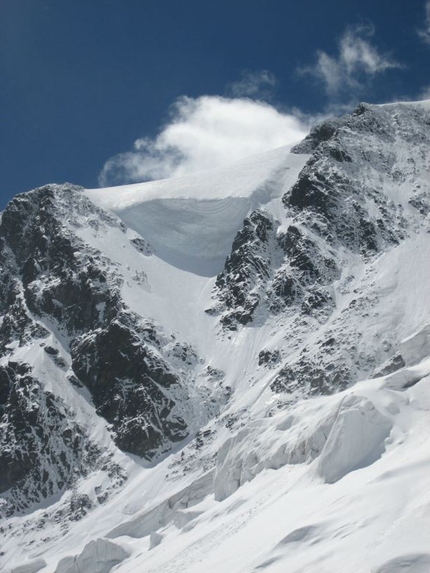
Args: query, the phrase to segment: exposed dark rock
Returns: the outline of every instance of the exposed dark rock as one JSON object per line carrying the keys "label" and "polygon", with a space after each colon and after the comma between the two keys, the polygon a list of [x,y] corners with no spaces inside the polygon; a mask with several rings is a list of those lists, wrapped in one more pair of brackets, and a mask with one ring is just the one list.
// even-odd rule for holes
{"label": "exposed dark rock", "polygon": [[[243,227],[237,234],[233,242],[231,254],[227,258],[223,272],[218,275],[216,282],[216,288],[219,294],[219,298],[227,312],[220,318],[224,327],[231,330],[235,330],[238,323],[244,325],[252,321],[255,312],[260,302],[260,294],[258,286],[259,281],[268,279],[271,272],[271,244],[275,239],[276,227],[275,222],[269,214],[259,209],[251,213],[249,217],[244,221]],[[217,310],[210,309],[209,312],[217,312]]]}
{"label": "exposed dark rock", "polygon": [[389,205],[385,194],[366,187],[366,178],[367,168],[382,172],[387,176],[396,177],[395,173],[390,173],[390,168],[395,162],[390,146],[384,145],[385,157],[373,152],[373,145],[369,145],[369,149],[357,147],[355,140],[362,133],[386,143],[394,140],[394,134],[390,122],[385,121],[371,106],[362,103],[351,116],[343,118],[327,140],[319,142],[313,155],[301,173],[297,182],[283,198],[284,204],[310,226],[312,215],[320,216],[319,229],[325,239],[332,244],[337,241],[353,252],[360,252],[365,255],[375,253],[388,243],[397,243],[403,236],[402,226],[398,221],[404,221],[402,209],[399,205]]}
{"label": "exposed dark rock", "polygon": [[325,395],[345,389],[351,382],[351,376],[348,368],[339,364],[326,365],[322,366],[304,357],[302,357],[298,362],[293,365],[285,365],[279,372],[271,385],[272,392],[280,393],[284,392],[293,393],[298,390],[302,393],[310,395]]}
{"label": "exposed dark rock", "polygon": [[[335,262],[333,253],[328,249],[323,253],[311,234],[307,229],[291,224],[285,232],[280,232],[278,223],[272,219],[268,219],[260,212],[254,212],[244,225],[233,244],[235,248],[227,259],[224,270],[217,278],[214,296],[220,302],[209,311],[214,314],[221,313],[221,323],[227,330],[235,330],[240,325],[252,323],[258,307],[264,306],[274,313],[280,313],[287,307],[304,303],[306,309],[320,307],[326,302],[331,308],[333,304],[329,290],[320,288],[329,284],[339,276],[339,270]],[[253,228],[249,221],[258,221],[258,225]]]}
{"label": "exposed dark rock", "polygon": [[140,237],[135,237],[131,239],[130,238],[130,242],[138,252],[146,256],[150,256],[153,252],[152,248],[145,240]]}
{"label": "exposed dark rock", "polygon": [[270,351],[266,349],[260,351],[258,358],[258,364],[259,366],[263,365],[269,368],[273,368],[280,362],[281,358],[281,353],[277,350]]}
{"label": "exposed dark rock", "polygon": [[310,154],[322,143],[331,139],[336,133],[338,129],[343,126],[347,118],[341,118],[337,119],[335,118],[324,121],[312,128],[308,136],[300,143],[291,149],[291,153],[302,154]]}
{"label": "exposed dark rock", "polygon": [[275,296],[270,308],[274,312],[280,312],[284,306],[291,306],[302,298],[304,292],[299,280],[290,272],[287,270],[281,269],[275,274],[272,285],[273,292]]}
{"label": "exposed dark rock", "polygon": [[[33,375],[29,366],[22,363],[9,362],[6,366],[0,366],[0,384],[2,389],[4,406],[1,412],[1,425],[3,430],[0,436],[0,489],[3,499],[0,503],[0,514],[9,515],[14,512],[25,509],[45,498],[68,489],[75,483],[77,479],[110,464],[108,454],[102,453],[79,426],[72,411],[53,394],[42,389],[40,382]],[[117,485],[125,480],[125,473],[119,472]]]}
{"label": "exposed dark rock", "polygon": [[427,194],[418,194],[409,200],[409,204],[413,206],[419,213],[425,217],[430,213],[430,200]]}
{"label": "exposed dark rock", "polygon": [[[243,228],[237,235],[223,271],[218,277],[213,293],[214,305],[207,311],[219,316],[221,325],[227,330],[235,330],[245,326],[256,326],[271,314],[289,325],[285,337],[295,358],[287,357],[284,368],[271,386],[274,390],[292,392],[295,387],[307,388],[307,392],[331,392],[340,389],[362,377],[370,376],[376,366],[373,358],[359,350],[362,346],[351,325],[371,313],[372,300],[351,297],[349,306],[343,309],[341,316],[333,319],[336,308],[335,290],[353,295],[350,285],[351,277],[345,277],[340,288],[343,262],[353,260],[367,262],[385,251],[395,247],[409,234],[414,232],[414,223],[408,223],[405,216],[412,205],[423,218],[430,212],[427,186],[418,179],[411,196],[395,202],[385,190],[415,181],[417,156],[425,162],[430,138],[422,129],[423,124],[430,125],[430,115],[424,108],[382,107],[360,104],[352,115],[317,125],[305,140],[293,149],[293,153],[308,153],[312,154],[295,183],[282,198],[288,225],[282,225],[260,210],[245,220]],[[333,320],[330,331],[324,330],[314,338],[314,346],[307,352],[301,346],[308,335]],[[374,342],[387,360],[395,351],[391,343],[382,338]],[[344,340],[336,340],[337,351],[326,344],[336,326],[345,331]],[[405,167],[397,167],[405,158],[396,156],[399,142],[401,149],[413,149]],[[271,223],[256,225],[262,216]]]}
{"label": "exposed dark rock", "polygon": [[[55,346],[41,344],[45,353],[64,374],[60,374],[76,388],[86,386],[90,392],[98,413],[108,421],[114,439],[120,448],[149,459],[167,451],[173,443],[181,440],[189,434],[185,413],[191,411],[182,374],[176,373],[172,364],[195,365],[198,359],[191,347],[162,338],[154,325],[133,315],[122,302],[120,290],[123,281],[115,263],[100,252],[84,243],[74,231],[86,223],[96,233],[107,233],[111,227],[127,232],[122,222],[93,205],[76,187],[51,185],[16,197],[6,208],[0,221],[0,309],[3,315],[0,325],[0,357],[11,354],[13,349],[51,334],[50,326],[63,337],[64,352],[71,354],[73,373],[66,374],[67,362]],[[106,463],[105,454],[99,451],[60,400],[43,389],[43,384],[29,371],[22,375],[17,367],[0,368],[0,414],[4,429],[3,437],[15,446],[12,450],[3,443],[0,448],[0,465],[6,468],[0,481],[9,510],[21,509],[70,486],[73,481]],[[140,253],[150,255],[150,248],[143,239],[136,237],[130,241]],[[16,501],[16,492],[20,490],[28,492],[27,502]],[[55,435],[56,454],[51,453],[50,444]],[[70,420],[71,429],[60,429]],[[46,484],[44,488],[37,487],[41,480]]]}
{"label": "exposed dark rock", "polygon": [[53,356],[57,356],[59,352],[58,349],[54,348],[50,346],[46,346],[45,345],[44,350],[48,355]]}
{"label": "exposed dark rock", "polygon": [[[118,321],[114,321],[104,329],[83,336],[75,340],[71,347],[72,365],[75,373],[91,392],[98,413],[111,423],[114,431],[115,441],[122,449],[149,459],[155,456],[160,447],[168,449],[169,443],[183,440],[187,435],[187,425],[181,416],[172,414],[175,403],[170,397],[174,391],[179,395],[183,392],[180,379],[172,373],[168,365],[154,350],[150,350],[139,333]],[[162,390],[169,390],[168,394]]]}
{"label": "exposed dark rock", "polygon": [[403,358],[399,352],[398,352],[384,364],[380,367],[375,370],[372,375],[372,378],[377,378],[382,376],[386,376],[395,372],[400,369],[405,367],[406,365]]}

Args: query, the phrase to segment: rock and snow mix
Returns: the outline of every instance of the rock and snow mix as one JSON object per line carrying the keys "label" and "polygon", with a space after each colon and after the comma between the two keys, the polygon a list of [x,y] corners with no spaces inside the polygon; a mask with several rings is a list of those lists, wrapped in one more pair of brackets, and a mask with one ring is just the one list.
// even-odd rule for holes
{"label": "rock and snow mix", "polygon": [[170,180],[102,190],[83,190],[69,185],[49,186],[16,197],[0,217],[0,569],[11,573],[208,572],[426,572],[430,570],[430,231],[430,102],[360,107],[351,115],[318,127],[291,152],[283,148],[221,169]]}

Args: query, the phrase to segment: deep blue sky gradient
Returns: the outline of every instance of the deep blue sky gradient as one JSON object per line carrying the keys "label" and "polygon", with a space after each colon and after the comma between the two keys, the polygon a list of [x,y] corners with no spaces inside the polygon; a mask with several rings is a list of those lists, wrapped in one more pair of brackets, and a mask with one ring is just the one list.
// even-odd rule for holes
{"label": "deep blue sky gradient", "polygon": [[48,0],[0,0],[0,210],[14,194],[46,183],[69,181],[89,187],[97,186],[97,177],[105,161],[111,156],[129,149],[137,137],[154,136],[167,117],[169,105],[180,95],[226,94],[226,85],[239,79],[242,71],[267,69],[277,76],[279,83],[275,98],[279,104],[298,107],[305,112],[321,112],[328,103],[321,89],[296,73],[297,66],[311,64],[318,48],[334,55],[338,39],[347,26],[371,21],[377,30],[373,40],[381,51],[390,51],[395,59],[406,65],[403,70],[392,70],[379,77],[361,98],[374,103],[406,96],[412,97],[429,83],[430,47],[420,42],[415,30],[424,23],[424,0]]}

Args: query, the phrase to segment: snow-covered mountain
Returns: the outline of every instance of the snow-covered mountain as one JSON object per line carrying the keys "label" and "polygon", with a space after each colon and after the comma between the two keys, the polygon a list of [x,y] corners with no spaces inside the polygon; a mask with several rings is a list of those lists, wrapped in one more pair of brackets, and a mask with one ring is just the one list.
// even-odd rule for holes
{"label": "snow-covered mountain", "polygon": [[377,106],[362,104],[350,115],[320,124],[294,149],[281,148],[227,167],[179,178],[115,188],[87,190],[68,184],[47,186],[15,197],[0,216],[0,570],[16,573],[242,572],[430,572],[430,101]]}

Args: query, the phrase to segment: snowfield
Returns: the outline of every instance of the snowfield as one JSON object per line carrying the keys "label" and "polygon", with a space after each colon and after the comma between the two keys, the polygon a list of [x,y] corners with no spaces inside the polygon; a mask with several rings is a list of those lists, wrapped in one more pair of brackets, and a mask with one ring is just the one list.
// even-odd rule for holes
{"label": "snowfield", "polygon": [[174,179],[103,189],[86,190],[87,196],[98,205],[115,213],[132,229],[143,235],[155,249],[159,257],[174,266],[200,275],[213,276],[222,270],[225,259],[230,251],[233,240],[244,219],[251,211],[280,197],[284,189],[294,183],[306,160],[303,156],[290,154],[288,148],[282,148],[244,160],[231,167],[223,167]]}
{"label": "snowfield", "polygon": [[[230,166],[175,179],[81,192],[83,197],[115,220],[110,226],[82,208],[76,220],[65,209],[64,224],[90,253],[101,253],[121,279],[119,288],[125,306],[154,324],[162,341],[162,350],[188,385],[186,400],[169,390],[189,425],[189,435],[150,461],[122,451],[114,444],[109,423],[97,412],[89,389],[68,382],[72,366],[68,337],[56,322],[42,319],[49,336],[44,343],[56,349],[56,364],[36,340],[10,346],[10,355],[0,363],[25,361],[47,390],[73,411],[74,420],[129,478],[105,498],[71,522],[59,511],[81,494],[93,499],[96,491],[109,486],[111,477],[107,469],[96,468],[74,483],[73,488],[0,521],[0,570],[9,573],[400,573],[430,572],[430,214],[425,202],[430,198],[430,102],[368,107],[385,128],[377,140],[372,122],[356,134],[348,124],[342,131],[346,151],[358,155],[339,161],[352,182],[358,176],[367,209],[365,219],[377,218],[382,203],[394,237],[380,230],[378,247],[368,252],[339,241],[284,204],[303,169],[311,168],[319,153],[305,148],[301,154],[281,148]],[[307,313],[306,300],[274,311],[259,290],[260,304],[250,322],[227,329],[222,324],[216,282],[243,222],[256,209],[275,222],[274,238],[282,237],[293,225],[305,236],[310,253],[322,253],[322,261],[336,253],[339,272],[317,286],[330,294],[329,313]],[[324,393],[296,384],[284,392],[274,390],[274,383],[304,356],[333,360],[340,373],[355,352],[358,358],[349,372],[361,379]],[[254,282],[265,281],[269,300],[278,271],[291,273],[292,266],[268,240],[254,260],[270,262]],[[413,137],[404,137],[403,117],[424,134],[420,148]],[[192,349],[184,360],[175,354],[179,342]],[[327,181],[332,174],[332,164],[327,159]],[[364,148],[369,162],[358,163]],[[372,193],[384,200],[372,202]],[[353,205],[354,193],[345,202]]]}
{"label": "snowfield", "polygon": [[[166,484],[165,479],[169,469],[169,459],[151,469],[136,469],[128,485],[109,505],[101,507],[75,526],[68,535],[52,544],[44,544],[35,534],[35,544],[19,567],[9,566],[14,573],[45,571],[60,573],[107,572],[161,572],[186,571],[192,573],[227,571],[310,572],[356,571],[361,572],[426,572],[430,559],[430,492],[429,488],[430,460],[428,445],[430,430],[430,359],[415,367],[403,370],[403,380],[415,379],[413,387],[404,387],[398,381],[398,374],[358,384],[352,389],[329,398],[316,398],[303,402],[287,413],[279,413],[271,418],[256,419],[243,428],[235,438],[222,443],[214,475],[189,475]],[[3,551],[17,555],[13,538],[3,546]]]}

